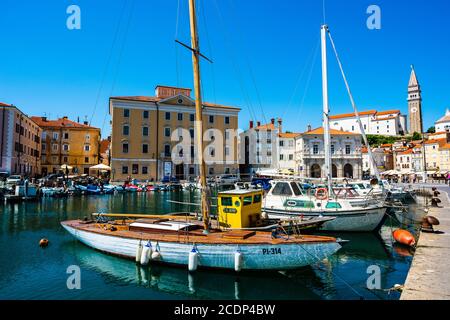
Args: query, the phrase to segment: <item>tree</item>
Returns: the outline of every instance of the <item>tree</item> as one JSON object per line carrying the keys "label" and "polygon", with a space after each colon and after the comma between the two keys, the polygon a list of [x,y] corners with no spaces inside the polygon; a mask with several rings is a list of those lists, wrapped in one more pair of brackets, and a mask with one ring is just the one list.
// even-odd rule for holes
{"label": "tree", "polygon": [[417,140],[421,140],[422,139],[422,135],[420,133],[416,132],[414,132],[412,138],[413,141]]}
{"label": "tree", "polygon": [[427,131],[427,133],[434,134],[432,133],[436,133],[436,129],[435,126],[430,127]]}

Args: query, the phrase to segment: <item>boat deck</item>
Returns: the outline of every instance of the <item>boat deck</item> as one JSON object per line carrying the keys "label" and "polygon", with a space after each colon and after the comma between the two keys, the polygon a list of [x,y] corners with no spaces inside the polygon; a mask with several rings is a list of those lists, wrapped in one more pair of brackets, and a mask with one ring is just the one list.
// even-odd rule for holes
{"label": "boat deck", "polygon": [[[64,221],[62,224],[78,230],[111,236],[143,240],[185,243],[224,244],[234,243],[239,244],[290,244],[328,242],[336,242],[335,238],[331,237],[307,235],[295,236],[287,236],[285,235],[281,238],[272,238],[271,232],[262,232],[242,230],[224,231],[216,229],[212,229],[209,234],[204,234],[202,229],[190,231],[166,232],[159,230],[142,232],[129,230],[129,222],[123,222],[112,225],[105,223],[87,223],[80,220]],[[111,226],[114,226],[115,231],[111,230]]]}

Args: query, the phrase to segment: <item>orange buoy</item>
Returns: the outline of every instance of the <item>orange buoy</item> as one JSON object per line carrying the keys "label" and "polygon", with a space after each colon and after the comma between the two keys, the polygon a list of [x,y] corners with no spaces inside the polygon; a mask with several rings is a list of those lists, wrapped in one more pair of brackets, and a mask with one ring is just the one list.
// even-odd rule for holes
{"label": "orange buoy", "polygon": [[414,246],[416,242],[414,237],[409,231],[401,229],[398,229],[393,232],[393,238],[399,243],[408,246]]}
{"label": "orange buoy", "polygon": [[44,238],[40,240],[39,245],[40,247],[44,247],[43,248],[48,246],[49,242],[49,240]]}

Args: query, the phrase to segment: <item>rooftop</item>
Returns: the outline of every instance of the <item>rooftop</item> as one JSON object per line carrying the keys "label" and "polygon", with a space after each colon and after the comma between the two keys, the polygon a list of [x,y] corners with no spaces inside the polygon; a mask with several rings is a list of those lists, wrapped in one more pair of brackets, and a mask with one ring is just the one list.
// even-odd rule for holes
{"label": "rooftop", "polygon": [[[389,110],[383,111],[371,110],[367,111],[358,112],[360,116],[375,116],[380,117],[378,116],[394,115],[390,118],[392,118],[396,117],[394,116],[400,114],[400,110]],[[355,113],[348,113],[344,114],[332,115],[328,118],[333,120],[340,119],[351,118],[356,117]],[[383,120],[387,120],[389,119],[383,118]]]}
{"label": "rooftop", "polygon": [[49,120],[45,117],[40,117],[34,116],[30,118],[42,128],[59,128],[63,127],[68,128],[78,128],[95,129],[99,129],[94,127],[80,123],[70,120],[66,117],[60,118],[56,120]]}
{"label": "rooftop", "polygon": [[[330,128],[330,134],[333,135],[361,135],[358,133],[349,132],[333,129]],[[324,128],[322,127],[318,128],[317,128],[310,131],[304,132],[303,135],[323,135],[324,133]]]}

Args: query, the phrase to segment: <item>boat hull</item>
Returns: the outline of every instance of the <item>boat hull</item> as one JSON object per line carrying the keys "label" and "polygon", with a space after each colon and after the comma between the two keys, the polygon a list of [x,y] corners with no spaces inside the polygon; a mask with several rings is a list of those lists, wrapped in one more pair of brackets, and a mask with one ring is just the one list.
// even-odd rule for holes
{"label": "boat hull", "polygon": [[334,212],[332,211],[325,212],[303,211],[299,211],[270,208],[264,208],[269,217],[275,219],[283,219],[297,217],[301,215],[305,217],[316,217],[320,216],[327,217],[335,217],[335,219],[324,223],[319,229],[323,231],[342,232],[370,232],[378,230],[382,225],[386,216],[386,208],[382,207],[378,207],[374,208],[349,211],[338,211]]}
{"label": "boat hull", "polygon": [[[196,243],[195,247],[199,252],[198,268],[211,268],[230,269],[235,270],[235,256],[238,251],[243,256],[242,270],[284,270],[295,269],[319,262],[338,251],[342,247],[336,242],[298,243],[287,243],[261,245],[255,244],[216,244]],[[84,244],[99,251],[135,260],[136,250],[140,243],[145,246],[148,241],[132,238],[112,236],[78,229],[66,224],[62,223],[63,227],[78,240]],[[159,250],[161,259],[157,262],[188,266],[189,253],[194,247],[193,243],[149,241],[153,250]]]}

